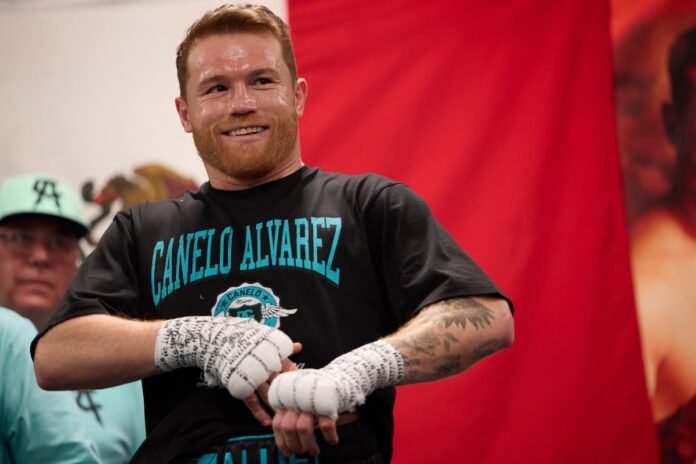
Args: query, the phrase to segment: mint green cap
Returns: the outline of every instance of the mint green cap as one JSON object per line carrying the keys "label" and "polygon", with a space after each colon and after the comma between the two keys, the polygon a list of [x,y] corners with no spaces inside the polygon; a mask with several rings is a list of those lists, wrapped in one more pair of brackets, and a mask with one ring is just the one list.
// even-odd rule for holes
{"label": "mint green cap", "polygon": [[0,185],[0,222],[14,216],[27,215],[42,215],[54,217],[67,221],[74,226],[79,236],[84,236],[88,230],[83,219],[83,201],[70,186],[50,176],[49,175],[19,175],[6,178]]}

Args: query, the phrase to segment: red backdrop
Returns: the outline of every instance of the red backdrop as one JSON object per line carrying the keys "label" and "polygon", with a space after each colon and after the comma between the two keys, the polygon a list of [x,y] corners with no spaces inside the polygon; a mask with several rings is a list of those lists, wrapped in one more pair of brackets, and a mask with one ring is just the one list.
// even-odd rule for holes
{"label": "red backdrop", "polygon": [[352,0],[291,1],[289,10],[300,74],[309,81],[309,99],[301,125],[303,156],[308,164],[348,173],[375,172],[406,182],[429,202],[436,217],[514,300],[517,338],[514,347],[483,361],[462,375],[436,383],[399,388],[396,414],[395,463],[473,462],[508,463],[551,462],[657,462],[656,442],[644,384],[637,325],[631,287],[612,102],[611,57],[608,2],[601,0],[529,1],[517,0],[478,1],[460,0],[380,2]]}

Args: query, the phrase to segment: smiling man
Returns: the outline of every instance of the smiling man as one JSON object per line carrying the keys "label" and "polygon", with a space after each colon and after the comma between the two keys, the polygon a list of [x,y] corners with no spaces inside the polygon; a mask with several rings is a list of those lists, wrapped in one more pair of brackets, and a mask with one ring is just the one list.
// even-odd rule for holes
{"label": "smiling man", "polygon": [[298,77],[288,27],[266,8],[252,5],[226,5],[208,13],[192,25],[178,49],[176,60],[180,89],[175,105],[184,130],[191,133],[210,180],[198,191],[170,201],[145,204],[119,214],[81,268],[49,326],[35,341],[35,368],[40,386],[53,389],[106,386],[143,378],[149,436],[132,461],[139,463],[305,462],[375,464],[391,461],[395,385],[437,380],[461,372],[480,359],[510,345],[514,336],[510,304],[505,296],[435,220],[423,200],[403,184],[376,175],[346,176],[303,165],[297,128],[307,97],[307,81]]}
{"label": "smiling man", "polygon": [[[307,92],[307,85],[304,79],[297,79],[294,59],[286,66],[281,44],[271,33],[244,32],[231,35],[215,34],[196,42],[182,43],[178,63],[183,69],[185,86],[181,88],[181,96],[175,101],[184,129],[193,134],[194,141],[213,186],[226,190],[246,189],[292,174],[302,167],[298,133],[298,118],[302,115]],[[180,61],[188,53],[187,64]]]}

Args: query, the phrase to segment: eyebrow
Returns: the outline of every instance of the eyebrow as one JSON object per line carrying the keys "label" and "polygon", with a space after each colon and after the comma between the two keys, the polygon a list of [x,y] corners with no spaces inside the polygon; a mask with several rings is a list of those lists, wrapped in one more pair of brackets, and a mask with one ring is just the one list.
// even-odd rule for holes
{"label": "eyebrow", "polygon": [[[207,77],[200,82],[197,87],[200,89],[212,84],[227,80],[227,76],[220,74],[216,74],[211,76]],[[265,74],[269,74],[276,78],[280,78],[280,73],[275,69],[267,67],[263,68],[259,68],[254,70],[249,73],[249,77],[257,77]]]}
{"label": "eyebrow", "polygon": [[280,77],[280,73],[276,70],[272,68],[262,68],[255,70],[249,74],[253,77],[256,77],[260,75],[266,74],[270,74],[274,76],[275,77]]}
{"label": "eyebrow", "polygon": [[217,75],[215,75],[211,76],[204,79],[198,83],[197,88],[200,89],[207,87],[207,86],[224,80],[224,76],[215,74]]}

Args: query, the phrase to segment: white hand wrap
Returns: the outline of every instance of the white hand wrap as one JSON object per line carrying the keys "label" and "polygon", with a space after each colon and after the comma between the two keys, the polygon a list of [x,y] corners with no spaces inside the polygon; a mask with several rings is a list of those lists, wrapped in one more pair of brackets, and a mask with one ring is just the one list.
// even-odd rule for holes
{"label": "white hand wrap", "polygon": [[378,389],[399,384],[404,378],[404,362],[400,353],[390,344],[381,340],[360,347],[339,357],[323,368],[319,369],[306,369],[282,373],[271,383],[269,394],[270,405],[275,409],[288,409],[309,412],[315,415],[331,416],[335,420],[341,412],[351,411],[365,402],[366,396]]}
{"label": "white hand wrap", "polygon": [[160,329],[156,339],[155,354],[155,364],[160,370],[165,372],[184,367],[197,367],[203,370],[205,383],[209,386],[224,386],[235,398],[244,399],[251,395],[257,387],[267,380],[271,373],[281,371],[282,360],[292,354],[293,344],[290,338],[282,332],[247,318],[200,316],[191,316],[166,321]]}

